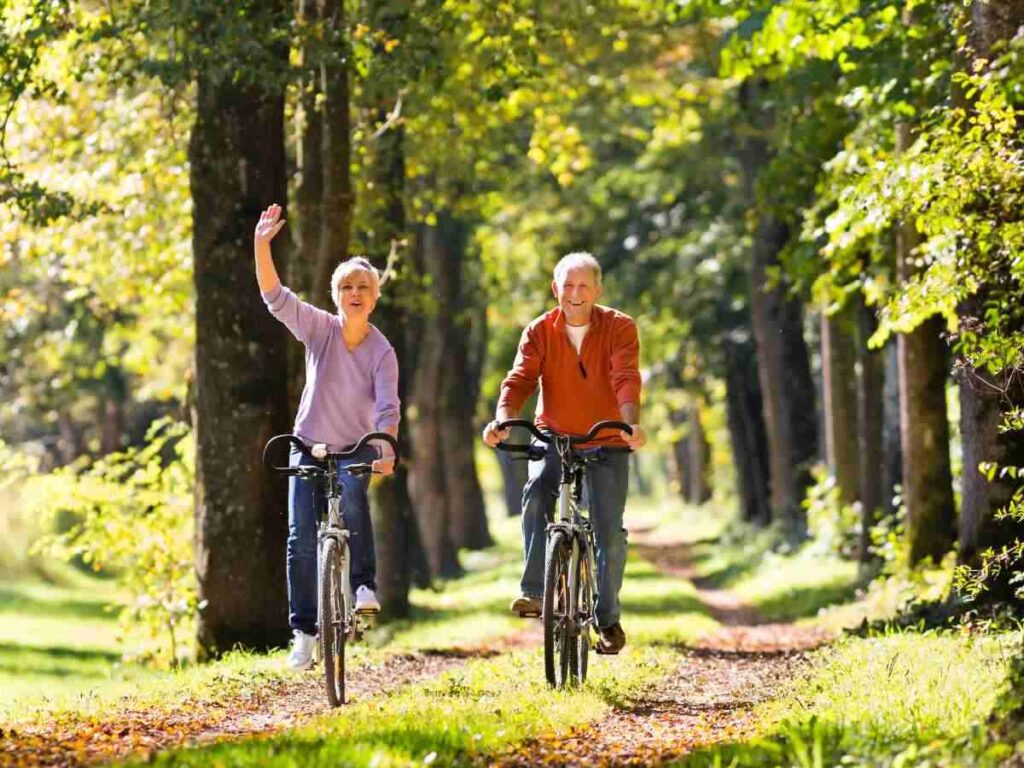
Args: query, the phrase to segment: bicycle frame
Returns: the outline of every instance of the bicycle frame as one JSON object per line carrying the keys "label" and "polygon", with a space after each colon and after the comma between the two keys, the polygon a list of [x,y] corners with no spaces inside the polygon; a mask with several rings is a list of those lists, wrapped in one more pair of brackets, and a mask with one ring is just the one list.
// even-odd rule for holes
{"label": "bicycle frame", "polygon": [[[594,608],[596,601],[596,584],[593,578],[595,571],[595,547],[593,527],[588,516],[584,516],[582,508],[582,492],[586,461],[573,452],[570,437],[555,436],[553,442],[560,459],[561,470],[560,489],[557,520],[547,526],[548,535],[560,529],[572,543],[569,565],[569,600],[567,621],[572,632],[578,632],[582,637],[592,627],[596,630]],[[577,582],[581,559],[585,559],[586,583],[581,591]],[[582,595],[587,604],[581,607],[576,600]],[[582,618],[582,626],[576,626],[577,617]]]}
{"label": "bicycle frame", "polygon": [[[345,598],[344,605],[354,606],[354,595],[351,588],[350,577],[351,561],[348,544],[350,533],[345,523],[341,499],[341,487],[338,478],[339,469],[332,467],[328,470],[327,509],[326,514],[321,518],[318,532],[317,555],[317,570],[318,586],[317,590],[318,608],[318,615],[322,615],[320,601],[322,592],[320,588],[321,568],[321,554],[328,539],[337,539],[342,555],[341,586]],[[354,620],[354,614],[343,618],[345,625],[343,629],[346,635],[358,636],[358,622]]]}

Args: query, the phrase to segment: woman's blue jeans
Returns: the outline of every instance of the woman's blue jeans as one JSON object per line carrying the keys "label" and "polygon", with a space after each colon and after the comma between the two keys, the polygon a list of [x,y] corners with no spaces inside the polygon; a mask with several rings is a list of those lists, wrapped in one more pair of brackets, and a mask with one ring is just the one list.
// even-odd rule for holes
{"label": "woman's blue jeans", "polygon": [[[324,483],[290,477],[288,502],[289,532],[287,543],[287,581],[290,627],[312,635],[317,632],[317,536],[321,513],[326,510],[326,493]],[[342,508],[346,525],[350,532],[349,545],[351,560],[350,580],[353,590],[363,585],[375,589],[375,555],[368,497],[369,476],[355,477],[341,471]],[[378,458],[378,452],[368,445],[354,457],[338,462],[339,466],[372,461]],[[290,455],[289,465],[324,465],[293,446]]]}
{"label": "woman's blue jeans", "polygon": [[[608,453],[603,460],[588,464],[584,479],[585,500],[589,501],[589,512],[595,535],[598,597],[595,610],[598,626],[607,627],[620,619],[619,593],[623,582],[627,545],[627,533],[622,524],[628,488],[629,468],[627,453]],[[540,598],[543,594],[543,586],[547,522],[553,519],[560,490],[560,460],[553,446],[548,445],[544,460],[529,462],[529,476],[523,492],[523,514],[522,525],[524,541],[525,567],[521,583],[522,595]]]}

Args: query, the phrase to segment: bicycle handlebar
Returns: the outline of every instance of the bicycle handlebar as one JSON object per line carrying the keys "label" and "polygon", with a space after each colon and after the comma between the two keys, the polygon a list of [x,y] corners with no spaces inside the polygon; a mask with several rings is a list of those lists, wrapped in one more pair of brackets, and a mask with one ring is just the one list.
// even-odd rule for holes
{"label": "bicycle handlebar", "polygon": [[[398,442],[392,435],[382,432],[372,432],[363,435],[354,446],[345,451],[337,452],[328,452],[322,458],[328,460],[348,459],[355,455],[370,442],[376,440],[388,443],[392,448],[396,468],[398,463]],[[278,442],[286,442],[297,447],[303,452],[311,455],[311,449],[296,436],[291,434],[283,434],[272,437],[265,445],[262,458],[264,465],[277,471],[286,473],[295,467],[280,467],[269,465],[268,460],[271,446]]]}
{"label": "bicycle handlebar", "polygon": [[[631,435],[633,431],[632,426],[624,422],[611,420],[603,420],[594,424],[586,435],[580,436],[570,436],[570,445],[576,445],[594,440],[598,433],[606,429],[617,429]],[[526,429],[542,442],[549,444],[553,441],[553,435],[541,432],[532,421],[517,418],[507,420],[498,424],[496,429],[499,431],[518,426]],[[531,445],[521,445],[499,442],[495,447],[505,451],[532,454],[537,450]],[[606,446],[605,450],[622,450],[621,447],[611,446]]]}

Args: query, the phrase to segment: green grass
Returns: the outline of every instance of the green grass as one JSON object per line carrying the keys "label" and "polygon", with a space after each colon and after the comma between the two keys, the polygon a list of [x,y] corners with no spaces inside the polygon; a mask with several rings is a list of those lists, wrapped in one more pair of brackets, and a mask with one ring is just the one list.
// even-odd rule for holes
{"label": "green grass", "polygon": [[694,548],[698,576],[709,586],[730,589],[758,610],[765,620],[782,622],[813,618],[825,607],[854,600],[863,583],[858,575],[857,564],[829,553],[819,552],[810,544],[792,553],[783,554],[772,551],[777,539],[771,530],[759,531],[748,530],[744,538],[737,541],[730,537],[698,543]]}
{"label": "green grass", "polygon": [[949,632],[904,632],[875,637],[847,637],[815,655],[809,675],[796,681],[783,696],[756,709],[762,727],[759,738],[741,744],[726,744],[694,754],[676,764],[681,766],[872,765],[995,765],[1006,757],[1008,745],[988,742],[984,726],[1006,681],[1009,658],[1021,648],[1019,635],[970,636]]}
{"label": "green grass", "polygon": [[469,763],[474,756],[491,754],[526,738],[579,725],[599,717],[668,671],[670,653],[649,648],[633,648],[609,664],[595,664],[587,687],[562,693],[550,690],[537,674],[541,661],[539,651],[522,652],[472,662],[429,683],[404,689],[381,699],[371,699],[323,717],[301,729],[268,738],[232,743],[196,750],[183,750],[159,756],[155,764],[169,766],[231,765],[236,766],[321,766],[355,765],[380,766],[425,764],[445,765]]}

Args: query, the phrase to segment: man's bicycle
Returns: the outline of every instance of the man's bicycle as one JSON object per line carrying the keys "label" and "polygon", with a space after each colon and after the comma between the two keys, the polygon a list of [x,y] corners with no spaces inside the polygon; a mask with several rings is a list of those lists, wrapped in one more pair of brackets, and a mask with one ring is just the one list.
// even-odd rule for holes
{"label": "man's bicycle", "polygon": [[[611,429],[632,434],[631,426],[621,421],[598,421],[585,436],[572,436],[540,431],[530,420],[512,419],[496,425],[499,431],[516,426],[526,428],[541,443],[554,446],[561,465],[559,504],[557,519],[548,523],[542,615],[543,620],[545,672],[548,683],[555,688],[584,682],[586,678],[592,629],[597,632],[595,612],[597,589],[594,530],[588,515],[584,513],[582,500],[585,474],[589,464],[602,461],[608,453],[630,451],[627,447],[607,446],[578,449],[578,445],[593,441],[602,430]],[[536,444],[518,445],[501,442],[496,446],[501,450],[526,454],[527,460],[544,460],[548,449]]]}
{"label": "man's bicycle", "polygon": [[394,437],[382,432],[366,433],[351,449],[341,452],[328,452],[325,444],[307,446],[292,434],[274,436],[266,443],[263,456],[266,465],[272,445],[285,442],[299,449],[313,463],[294,466],[273,466],[274,470],[288,476],[295,476],[306,482],[325,483],[326,507],[321,509],[317,543],[318,603],[318,652],[324,663],[324,678],[328,701],[333,708],[345,702],[345,646],[347,641],[360,639],[364,627],[355,609],[355,601],[349,578],[351,563],[348,540],[349,532],[345,522],[340,475],[341,471],[357,477],[375,473],[371,463],[354,463],[343,466],[339,462],[355,457],[372,441],[382,441],[391,445],[397,463],[398,445]]}

